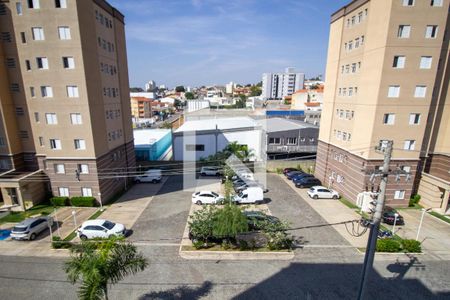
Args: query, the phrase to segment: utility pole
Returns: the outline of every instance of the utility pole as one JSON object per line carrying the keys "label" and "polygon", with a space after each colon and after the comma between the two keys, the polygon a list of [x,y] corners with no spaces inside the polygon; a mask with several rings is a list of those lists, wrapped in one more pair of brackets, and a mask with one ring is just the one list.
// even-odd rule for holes
{"label": "utility pole", "polygon": [[386,141],[386,146],[384,149],[384,158],[383,169],[381,175],[380,191],[378,195],[371,225],[370,226],[370,232],[367,245],[364,262],[361,280],[359,290],[358,296],[358,300],[363,300],[364,298],[365,289],[368,279],[369,275],[373,270],[373,264],[376,247],[376,245],[379,229],[382,214],[384,206],[386,189],[389,173],[389,166],[392,154],[393,145],[393,141]]}

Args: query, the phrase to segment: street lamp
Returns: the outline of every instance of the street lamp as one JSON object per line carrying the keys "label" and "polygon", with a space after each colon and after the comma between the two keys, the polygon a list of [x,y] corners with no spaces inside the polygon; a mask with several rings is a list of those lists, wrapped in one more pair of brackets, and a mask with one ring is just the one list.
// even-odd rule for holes
{"label": "street lamp", "polygon": [[394,215],[394,221],[393,225],[392,234],[395,235],[395,228],[397,220],[397,219],[399,215],[400,214],[396,213]]}
{"label": "street lamp", "polygon": [[103,211],[102,201],[101,197],[101,193],[99,191],[98,193],[98,197],[100,205],[100,211]]}
{"label": "street lamp", "polygon": [[76,213],[75,209],[74,211],[73,209],[72,214],[74,220],[75,230],[77,228]]}
{"label": "street lamp", "polygon": [[424,209],[426,208],[422,208],[422,212],[420,221],[416,237],[416,241],[418,241],[419,236],[423,220],[425,213],[426,212],[430,211],[431,209],[432,208]]}

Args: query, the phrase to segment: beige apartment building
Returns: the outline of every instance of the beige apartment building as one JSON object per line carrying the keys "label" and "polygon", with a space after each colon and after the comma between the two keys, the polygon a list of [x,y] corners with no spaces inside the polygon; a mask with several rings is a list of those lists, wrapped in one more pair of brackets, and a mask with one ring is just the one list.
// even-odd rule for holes
{"label": "beige apartment building", "polygon": [[332,186],[354,202],[362,191],[379,191],[380,177],[371,180],[371,175],[382,165],[383,154],[376,150],[376,146],[383,148],[386,140],[392,140],[394,149],[390,168],[392,172],[404,174],[388,176],[387,203],[394,206],[406,206],[412,194],[419,193],[422,197],[421,204],[445,212],[449,210],[450,118],[448,87],[450,70],[448,65],[449,25],[449,0],[355,0],[340,9],[332,15],[331,19],[324,99],[318,149],[316,175],[326,185]]}
{"label": "beige apartment building", "polygon": [[32,206],[52,194],[56,196],[93,196],[104,202],[126,187],[127,178],[117,176],[134,167],[135,163],[129,99],[129,86],[123,15],[104,0],[55,0],[17,0],[13,1],[1,0],[0,5],[0,101],[0,183],[1,193],[0,206],[19,210]]}

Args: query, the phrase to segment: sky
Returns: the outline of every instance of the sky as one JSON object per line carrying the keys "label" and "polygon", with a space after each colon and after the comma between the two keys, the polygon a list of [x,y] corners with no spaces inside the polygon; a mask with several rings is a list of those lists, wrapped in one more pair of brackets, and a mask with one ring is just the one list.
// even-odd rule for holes
{"label": "sky", "polygon": [[328,42],[330,15],[350,0],[118,0],[109,0],[110,3],[125,15],[127,48],[130,83],[131,87],[143,87],[146,82],[153,80],[159,85],[164,84],[169,87],[180,86],[224,85],[231,81],[242,84],[255,83],[259,82],[263,72],[281,72],[287,67],[295,67],[297,71],[305,73],[307,78],[324,75]]}

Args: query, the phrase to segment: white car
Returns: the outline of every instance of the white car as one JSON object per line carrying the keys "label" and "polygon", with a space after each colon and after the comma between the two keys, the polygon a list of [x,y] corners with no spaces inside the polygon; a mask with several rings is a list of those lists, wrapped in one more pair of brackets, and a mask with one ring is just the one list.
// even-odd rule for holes
{"label": "white car", "polygon": [[161,181],[162,177],[162,171],[159,169],[152,169],[148,170],[143,174],[135,177],[134,180],[136,183],[147,182],[156,183]]}
{"label": "white car", "polygon": [[194,203],[198,205],[207,204],[216,204],[221,202],[224,198],[223,196],[211,191],[201,191],[192,194],[192,203]]}
{"label": "white car", "polygon": [[200,171],[200,174],[203,176],[219,176],[221,173],[221,168],[219,167],[213,166],[209,166],[211,167],[202,167]]}
{"label": "white car", "polygon": [[126,230],[125,226],[122,224],[112,222],[107,220],[101,219],[94,220],[90,220],[83,222],[79,229],[77,229],[77,234],[79,238],[83,240],[97,238],[108,238],[112,236],[125,236]]}
{"label": "white car", "polygon": [[340,197],[339,193],[331,189],[321,186],[312,186],[307,192],[310,197],[314,199],[339,199]]}

